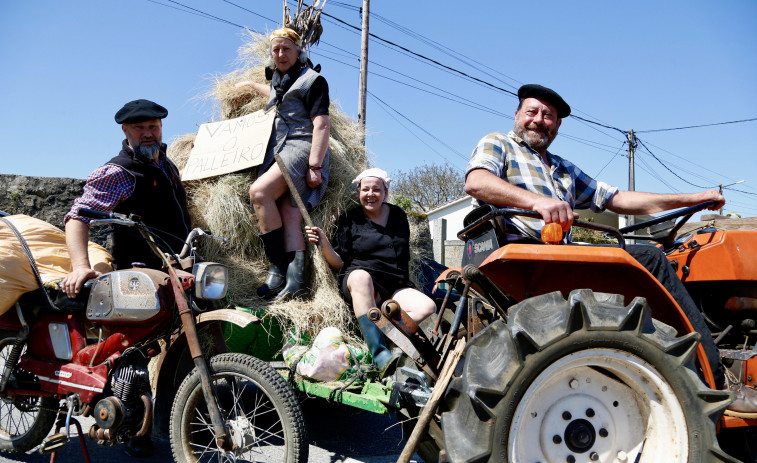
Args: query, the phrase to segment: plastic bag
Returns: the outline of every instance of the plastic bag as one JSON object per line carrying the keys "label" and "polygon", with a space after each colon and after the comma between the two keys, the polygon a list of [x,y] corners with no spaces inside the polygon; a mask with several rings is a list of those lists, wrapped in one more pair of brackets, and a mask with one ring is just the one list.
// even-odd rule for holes
{"label": "plastic bag", "polygon": [[307,378],[326,382],[347,380],[354,376],[357,367],[365,354],[362,350],[349,347],[344,340],[343,335],[339,329],[334,327],[326,327],[316,337],[311,348],[295,345],[283,351],[286,364],[290,367],[298,357],[301,357],[296,368],[297,373]]}

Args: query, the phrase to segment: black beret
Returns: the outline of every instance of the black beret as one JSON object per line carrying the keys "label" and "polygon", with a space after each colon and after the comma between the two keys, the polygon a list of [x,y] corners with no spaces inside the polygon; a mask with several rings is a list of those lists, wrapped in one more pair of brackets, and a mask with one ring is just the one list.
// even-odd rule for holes
{"label": "black beret", "polygon": [[535,98],[546,101],[552,104],[557,110],[559,118],[564,118],[570,115],[571,109],[569,105],[556,92],[549,88],[536,84],[525,84],[518,91],[518,97],[521,102],[527,98]]}
{"label": "black beret", "polygon": [[119,124],[132,124],[142,122],[153,119],[162,119],[166,117],[168,112],[163,106],[148,100],[142,99],[127,102],[115,115],[115,121]]}

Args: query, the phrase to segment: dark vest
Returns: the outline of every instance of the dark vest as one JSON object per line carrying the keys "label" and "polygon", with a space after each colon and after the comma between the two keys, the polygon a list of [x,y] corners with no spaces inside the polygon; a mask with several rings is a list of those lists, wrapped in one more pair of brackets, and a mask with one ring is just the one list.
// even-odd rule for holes
{"label": "dark vest", "polygon": [[[145,224],[152,228],[166,244],[158,243],[160,247],[167,251],[166,245],[174,252],[179,253],[191,228],[185,192],[177,167],[166,157],[164,163],[165,172],[155,164],[135,154],[124,139],[122,149],[119,154],[106,164],[122,166],[135,180],[135,187],[132,196],[116,205],[114,212],[139,215]],[[153,254],[149,247],[134,228],[114,226],[112,253],[116,267],[122,269],[131,267],[132,262],[143,262],[150,268],[161,269],[162,261]],[[161,145],[161,153],[165,153],[165,145]]]}

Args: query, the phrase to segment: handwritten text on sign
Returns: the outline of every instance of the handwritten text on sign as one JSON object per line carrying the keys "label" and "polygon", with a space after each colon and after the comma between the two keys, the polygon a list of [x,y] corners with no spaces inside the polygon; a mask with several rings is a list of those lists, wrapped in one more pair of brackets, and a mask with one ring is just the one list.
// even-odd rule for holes
{"label": "handwritten text on sign", "polygon": [[200,127],[187,163],[182,173],[182,181],[195,180],[242,170],[262,163],[271,133],[275,111],[264,112],[261,110],[251,114],[233,119],[203,124]]}

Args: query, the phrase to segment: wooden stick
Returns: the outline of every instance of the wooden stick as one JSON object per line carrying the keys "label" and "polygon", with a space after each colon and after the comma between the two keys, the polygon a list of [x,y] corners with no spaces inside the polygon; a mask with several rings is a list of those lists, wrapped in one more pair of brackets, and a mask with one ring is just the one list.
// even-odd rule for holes
{"label": "wooden stick", "polygon": [[313,227],[314,226],[309,214],[305,206],[283,161],[279,154],[274,151],[274,158],[282,174],[292,196],[307,226]]}
{"label": "wooden stick", "polygon": [[416,424],[397,462],[398,463],[409,463],[410,459],[414,453],[419,442],[434,415],[440,401],[451,379],[456,366],[466,343],[465,337],[458,340],[455,348],[447,359],[433,390],[429,400],[422,410],[419,416]]}

